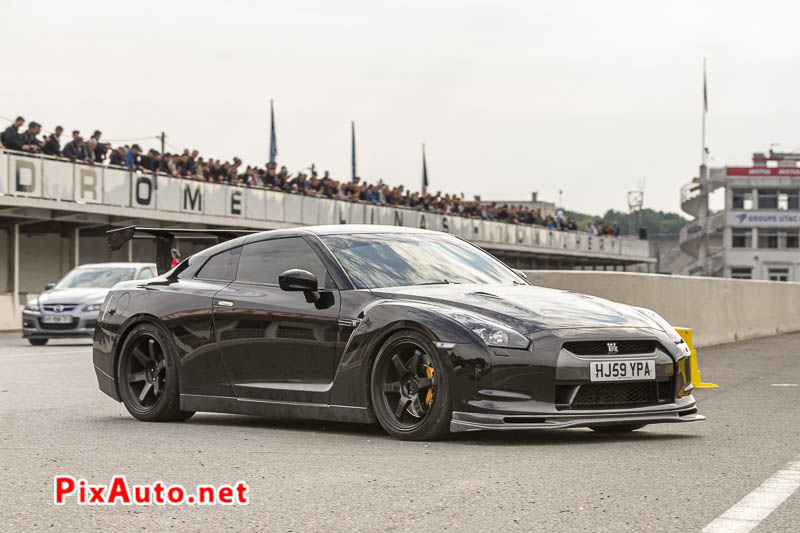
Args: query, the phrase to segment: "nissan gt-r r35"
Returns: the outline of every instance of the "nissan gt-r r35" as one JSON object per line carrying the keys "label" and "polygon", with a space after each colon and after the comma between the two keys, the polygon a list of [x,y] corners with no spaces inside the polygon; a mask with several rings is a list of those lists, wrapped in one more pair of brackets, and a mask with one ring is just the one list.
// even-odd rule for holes
{"label": "nissan gt-r r35", "polygon": [[[650,424],[700,421],[692,391],[688,347],[674,329],[656,313],[590,296],[532,286],[523,277],[477,247],[448,234],[410,228],[344,225],[267,231],[238,237],[208,230],[225,241],[196,254],[155,279],[122,283],[107,295],[94,336],[94,365],[101,390],[124,405],[135,418],[147,421],[175,421],[189,418],[196,411],[378,423],[391,435],[405,439],[434,439],[458,431],[589,427],[598,431],[625,432]],[[127,228],[109,236],[116,246],[146,229]],[[167,247],[182,230],[152,229]]]}

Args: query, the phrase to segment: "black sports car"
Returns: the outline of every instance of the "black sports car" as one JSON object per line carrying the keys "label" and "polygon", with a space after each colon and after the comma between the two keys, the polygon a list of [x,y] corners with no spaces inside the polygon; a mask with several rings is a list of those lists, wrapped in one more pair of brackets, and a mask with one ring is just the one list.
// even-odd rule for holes
{"label": "black sports car", "polygon": [[[648,424],[700,420],[692,393],[688,347],[666,321],[653,312],[589,296],[532,286],[520,275],[481,249],[450,234],[400,227],[340,225],[252,233],[220,230],[205,231],[222,241],[153,279],[120,283],[106,296],[94,336],[94,365],[101,390],[124,405],[135,418],[148,421],[181,421],[200,411],[373,423],[377,420],[387,433],[403,439],[433,439],[452,432],[486,429],[532,429],[583,427],[612,432],[631,431]],[[167,270],[173,239],[184,230],[129,228],[108,232],[112,249],[143,233],[156,238],[159,271]]]}

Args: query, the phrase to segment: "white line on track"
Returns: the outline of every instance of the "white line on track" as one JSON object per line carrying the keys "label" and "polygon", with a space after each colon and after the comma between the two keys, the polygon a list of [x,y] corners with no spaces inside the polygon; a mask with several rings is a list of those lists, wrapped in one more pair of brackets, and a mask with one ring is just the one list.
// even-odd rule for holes
{"label": "white line on track", "polygon": [[773,511],[792,495],[800,486],[800,456],[793,462],[788,464],[786,468],[777,472],[721,515],[706,526],[701,533],[746,533],[753,529]]}

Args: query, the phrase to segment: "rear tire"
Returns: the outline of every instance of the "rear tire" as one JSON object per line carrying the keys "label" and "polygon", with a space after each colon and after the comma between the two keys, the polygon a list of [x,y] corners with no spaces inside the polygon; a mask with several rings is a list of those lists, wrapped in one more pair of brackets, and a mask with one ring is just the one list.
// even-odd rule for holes
{"label": "rear tire", "polygon": [[44,338],[29,338],[28,341],[31,345],[36,346],[43,346],[47,344],[49,340],[50,339]]}
{"label": "rear tire", "polygon": [[598,426],[589,428],[596,432],[606,434],[616,434],[632,432],[639,429],[645,427],[645,424],[630,424],[626,425]]}
{"label": "rear tire", "polygon": [[440,355],[430,339],[420,333],[408,330],[396,333],[389,337],[380,349],[373,364],[370,381],[370,392],[372,407],[381,426],[389,435],[404,440],[434,440],[448,436],[452,414],[452,401],[449,371],[445,360]]}
{"label": "rear tire", "polygon": [[194,411],[181,411],[179,404],[180,400],[176,359],[168,335],[158,326],[148,323],[144,323],[134,328],[124,341],[117,367],[118,388],[123,403],[132,416],[143,421],[181,421],[190,418]]}

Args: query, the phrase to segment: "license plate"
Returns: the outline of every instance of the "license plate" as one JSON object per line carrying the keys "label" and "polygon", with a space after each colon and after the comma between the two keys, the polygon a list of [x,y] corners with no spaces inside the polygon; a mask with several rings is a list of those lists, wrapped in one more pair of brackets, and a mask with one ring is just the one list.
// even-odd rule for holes
{"label": "license plate", "polygon": [[74,319],[70,316],[52,315],[46,315],[42,317],[42,322],[50,324],[59,324],[72,323]]}
{"label": "license plate", "polygon": [[612,361],[590,362],[590,377],[591,381],[610,381],[633,380],[655,380],[655,360],[637,360],[635,361]]}

